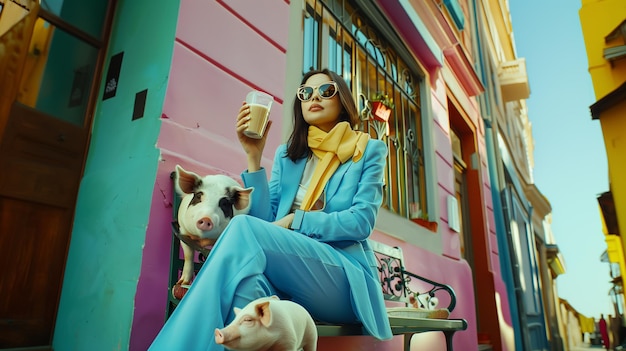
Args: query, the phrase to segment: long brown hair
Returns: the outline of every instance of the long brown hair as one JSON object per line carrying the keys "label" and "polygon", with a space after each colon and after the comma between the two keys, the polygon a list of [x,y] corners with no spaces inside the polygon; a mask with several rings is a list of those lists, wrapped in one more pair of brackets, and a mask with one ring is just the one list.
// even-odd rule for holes
{"label": "long brown hair", "polygon": [[[311,154],[308,144],[308,133],[309,125],[305,120],[302,113],[302,103],[296,96],[293,107],[294,125],[293,130],[288,140],[287,155],[293,162],[300,158],[307,157]],[[359,120],[358,113],[350,88],[342,77],[336,73],[325,68],[320,70],[311,70],[304,75],[301,82],[302,85],[312,76],[316,74],[324,74],[330,77],[337,84],[339,97],[343,108],[338,118],[338,122],[348,121],[353,129],[358,124]]]}

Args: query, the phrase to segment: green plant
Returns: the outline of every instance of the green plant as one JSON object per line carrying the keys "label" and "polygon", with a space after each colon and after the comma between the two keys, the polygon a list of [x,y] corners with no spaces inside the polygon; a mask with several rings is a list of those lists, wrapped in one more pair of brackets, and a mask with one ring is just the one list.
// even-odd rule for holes
{"label": "green plant", "polygon": [[375,102],[380,102],[387,107],[391,109],[395,108],[394,107],[393,98],[389,97],[386,93],[381,92],[377,92],[370,100],[370,101]]}

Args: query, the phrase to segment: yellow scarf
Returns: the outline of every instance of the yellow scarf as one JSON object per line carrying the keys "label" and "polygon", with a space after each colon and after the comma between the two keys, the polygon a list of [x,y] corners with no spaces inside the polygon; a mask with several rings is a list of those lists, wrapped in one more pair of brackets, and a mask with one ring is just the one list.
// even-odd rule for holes
{"label": "yellow scarf", "polygon": [[369,138],[368,134],[352,130],[349,123],[344,121],[336,124],[334,128],[327,133],[320,129],[314,126],[309,126],[308,135],[308,146],[312,151],[320,160],[314,171],[311,181],[303,200],[300,209],[307,211],[311,209],[314,204],[321,196],[327,182],[340,165],[351,159],[356,163],[362,157]]}

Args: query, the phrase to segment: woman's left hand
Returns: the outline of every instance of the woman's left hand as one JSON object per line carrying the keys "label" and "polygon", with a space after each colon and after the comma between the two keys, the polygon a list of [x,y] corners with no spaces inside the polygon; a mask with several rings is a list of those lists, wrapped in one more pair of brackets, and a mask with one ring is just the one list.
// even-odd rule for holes
{"label": "woman's left hand", "polygon": [[294,213],[291,213],[282,218],[273,222],[275,224],[281,227],[288,229],[290,229],[290,227],[293,221],[294,217]]}

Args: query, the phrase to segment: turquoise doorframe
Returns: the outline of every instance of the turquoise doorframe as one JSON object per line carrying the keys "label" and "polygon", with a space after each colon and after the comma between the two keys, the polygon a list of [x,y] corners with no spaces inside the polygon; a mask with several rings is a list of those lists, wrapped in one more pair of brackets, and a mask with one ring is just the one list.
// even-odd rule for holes
{"label": "turquoise doorframe", "polygon": [[[52,346],[56,350],[123,350],[129,348],[135,305],[135,298],[153,195],[153,191],[160,154],[156,146],[161,124],[161,116],[173,51],[179,1],[165,1],[156,6],[152,0],[118,0],[106,59],[104,65],[86,164],[78,196],[72,234]],[[105,82],[111,56],[124,53],[118,80]],[[116,87],[115,96],[104,100],[102,96],[107,85]]]}

